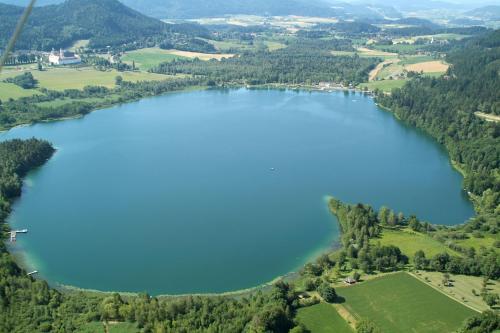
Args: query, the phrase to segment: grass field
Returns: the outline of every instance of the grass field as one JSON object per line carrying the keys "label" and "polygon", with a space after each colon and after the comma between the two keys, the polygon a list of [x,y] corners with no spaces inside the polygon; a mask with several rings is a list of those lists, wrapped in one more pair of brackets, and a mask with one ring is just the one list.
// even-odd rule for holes
{"label": "grass field", "polygon": [[325,303],[320,303],[309,307],[298,309],[297,318],[300,323],[304,324],[311,333],[352,333],[354,332],[341,316],[340,316],[332,305]]}
{"label": "grass field", "polygon": [[454,255],[460,256],[460,254],[450,249],[443,244],[436,240],[423,234],[415,232],[409,229],[404,229],[400,231],[395,231],[388,229],[384,229],[382,233],[382,238],[374,239],[371,242],[376,243],[380,242],[381,245],[394,245],[399,247],[403,253],[411,259],[418,250],[423,250],[428,258],[430,258],[438,253],[447,252]]}
{"label": "grass field", "polygon": [[14,84],[2,82],[0,82],[0,100],[5,101],[9,99],[9,98],[16,99],[23,97],[28,97],[39,93],[35,90],[31,89],[27,90],[20,87]]}
{"label": "grass field", "polygon": [[[119,72],[114,70],[106,71],[99,71],[90,67],[86,68],[66,68],[60,67],[58,68],[50,68],[44,71],[31,71],[33,75],[39,82],[39,87],[54,90],[77,89],[82,89],[87,85],[102,86],[112,88],[115,86],[115,77],[122,76],[125,81],[130,81],[134,82],[141,81],[166,80],[169,76],[144,72]],[[8,72],[0,74],[0,81],[7,77],[10,77],[22,74],[22,72]],[[9,93],[11,87],[3,87],[4,89],[0,86],[0,96]],[[32,94],[37,93],[36,90],[27,90]]]}
{"label": "grass field", "polygon": [[420,72],[429,73],[444,72],[448,69],[449,65],[441,61],[437,60],[432,60],[434,61],[428,61],[410,64],[405,66],[405,68],[409,71]]}
{"label": "grass field", "polygon": [[421,333],[439,333],[452,332],[459,328],[465,319],[476,314],[476,312],[461,304],[406,273],[392,274],[357,285],[337,289],[338,294],[346,300],[342,305],[357,318],[371,319],[384,333],[416,332]]}
{"label": "grass field", "polygon": [[187,59],[181,56],[172,54],[168,51],[157,48],[146,48],[128,52],[122,57],[122,61],[126,63],[131,65],[135,61],[136,66],[141,70],[146,71],[154,67],[163,62],[170,62],[177,59]]}
{"label": "grass field", "polygon": [[381,90],[385,92],[390,92],[393,90],[391,89],[400,88],[406,83],[406,80],[382,80],[378,81],[374,81],[367,83],[363,83],[358,86],[361,88],[367,87],[369,90],[373,90],[377,89]]}
{"label": "grass field", "polygon": [[376,49],[381,50],[387,50],[391,52],[398,53],[412,53],[417,51],[421,46],[412,44],[395,44],[391,45],[376,45],[372,46]]}
{"label": "grass field", "polygon": [[[458,275],[451,275],[452,287],[444,287],[442,284],[443,278],[443,274],[438,272],[432,272],[420,271],[414,275],[416,276],[424,281],[428,284],[434,287],[456,299],[457,301],[462,302],[472,307],[477,310],[482,311],[488,310],[489,306],[484,302],[480,294],[482,288],[483,278],[481,277]],[[489,280],[487,288],[490,292],[500,294],[500,285],[497,281]],[[476,290],[476,295],[472,294],[472,290]]]}
{"label": "grass field", "polygon": [[469,234],[469,238],[461,240],[454,240],[454,243],[464,247],[474,247],[477,251],[482,246],[489,248],[494,247],[495,240],[496,241],[500,239],[500,237],[497,235],[486,236],[482,238],[477,238]]}

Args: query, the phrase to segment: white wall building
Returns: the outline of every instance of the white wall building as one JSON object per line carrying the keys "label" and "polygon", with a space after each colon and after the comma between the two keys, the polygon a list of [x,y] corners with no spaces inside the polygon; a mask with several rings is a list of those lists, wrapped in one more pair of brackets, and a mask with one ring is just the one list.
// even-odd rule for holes
{"label": "white wall building", "polygon": [[58,52],[54,50],[50,53],[49,58],[49,63],[52,65],[63,65],[78,64],[82,62],[80,56],[77,55],[72,52],[61,50]]}

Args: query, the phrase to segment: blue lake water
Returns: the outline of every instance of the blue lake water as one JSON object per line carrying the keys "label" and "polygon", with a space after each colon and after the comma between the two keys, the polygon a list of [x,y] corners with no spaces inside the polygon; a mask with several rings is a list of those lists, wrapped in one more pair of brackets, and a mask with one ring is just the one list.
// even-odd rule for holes
{"label": "blue lake water", "polygon": [[325,197],[331,195],[350,203],[364,202],[379,207],[383,205],[437,224],[460,224],[473,215],[473,208],[461,186],[461,176],[451,166],[445,151],[426,135],[397,121],[392,115],[379,109],[371,98],[357,94],[235,89],[169,94],[95,112],[83,118],[17,128],[0,134],[0,140],[36,137],[51,141],[58,149],[56,155],[43,167],[28,176],[21,199],[16,202],[9,222],[15,227],[29,228],[30,234],[21,237],[15,247],[23,253],[27,265],[38,270],[49,282],[107,291],[146,291],[152,294],[174,294],[198,292],[220,292],[252,287],[296,269],[316,254],[328,248],[338,237],[337,221],[328,213]]}

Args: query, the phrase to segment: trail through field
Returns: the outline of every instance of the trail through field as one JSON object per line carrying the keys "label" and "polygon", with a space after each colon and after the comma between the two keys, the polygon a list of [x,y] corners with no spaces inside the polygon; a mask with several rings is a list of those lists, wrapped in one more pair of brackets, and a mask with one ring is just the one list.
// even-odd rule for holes
{"label": "trail through field", "polygon": [[399,62],[401,60],[399,59],[388,59],[378,64],[369,74],[369,81],[374,81],[381,70],[385,68],[386,67]]}
{"label": "trail through field", "polygon": [[500,116],[489,114],[484,113],[480,112],[476,112],[475,115],[487,121],[492,122],[500,122]]}

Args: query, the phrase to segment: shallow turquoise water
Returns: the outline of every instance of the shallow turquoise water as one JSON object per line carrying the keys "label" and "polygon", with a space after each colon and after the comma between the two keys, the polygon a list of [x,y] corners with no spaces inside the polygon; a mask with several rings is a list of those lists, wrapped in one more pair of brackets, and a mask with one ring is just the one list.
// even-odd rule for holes
{"label": "shallow turquoise water", "polygon": [[473,208],[461,189],[461,177],[450,165],[445,151],[425,135],[400,123],[389,114],[378,109],[371,98],[357,94],[254,90],[240,89],[203,91],[165,95],[96,112],[80,119],[17,128],[0,135],[0,139],[37,137],[49,140],[58,148],[57,154],[43,167],[30,175],[10,221],[14,227],[28,227],[31,233],[21,237],[16,247],[25,253],[27,263],[51,282],[107,291],[146,291],[152,294],[174,294],[196,292],[220,292],[256,286],[295,269],[316,253],[329,247],[338,237],[336,221],[327,211],[325,195],[333,195],[347,202],[363,202],[376,206],[386,205],[409,214],[413,213],[433,223],[458,224],[473,215]]}

